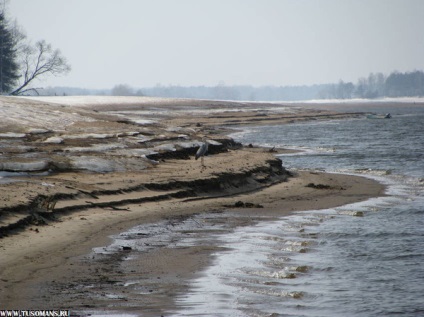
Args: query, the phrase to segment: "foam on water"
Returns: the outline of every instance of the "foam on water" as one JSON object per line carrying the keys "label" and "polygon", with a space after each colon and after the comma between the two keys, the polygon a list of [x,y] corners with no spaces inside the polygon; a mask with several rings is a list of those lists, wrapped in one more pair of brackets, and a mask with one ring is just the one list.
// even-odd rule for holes
{"label": "foam on water", "polygon": [[[370,282],[388,283],[398,288],[403,282],[403,274],[398,272],[396,267],[389,267],[383,262],[361,262],[367,258],[374,258],[381,250],[375,249],[373,254],[368,248],[367,242],[382,243],[389,238],[402,233],[386,232],[387,227],[374,228],[374,220],[386,217],[383,213],[406,201],[406,196],[400,195],[396,197],[382,197],[341,207],[318,211],[303,212],[277,220],[261,222],[255,226],[238,228],[233,232],[219,236],[220,244],[232,250],[217,253],[214,265],[207,269],[202,277],[192,282],[192,292],[182,295],[177,302],[182,309],[174,314],[177,316],[320,316],[373,316],[374,312],[372,305],[381,304],[388,311],[394,310],[401,300],[402,295],[394,300],[383,299],[384,295],[378,287],[374,288],[373,300],[365,299],[368,295],[357,285],[368,273],[371,266],[376,266],[374,275],[369,278]],[[345,305],[354,298],[354,303],[362,301],[363,313],[353,305]],[[345,230],[346,226],[365,231],[362,236]],[[339,249],[348,241],[357,246],[348,250]],[[352,217],[347,211],[362,212],[365,218]],[[353,276],[345,276],[352,271],[358,270]],[[350,259],[353,263],[345,262],[344,258]],[[400,255],[395,253],[389,257],[397,257]],[[340,252],[345,252],[339,260]],[[340,302],[345,306],[339,307]]]}
{"label": "foam on water", "polygon": [[[423,143],[423,114],[417,107],[413,116],[403,114],[391,121],[370,122],[365,120],[346,120],[343,125],[336,124],[304,123],[278,127],[260,127],[238,134],[239,140],[245,143],[265,141],[268,145],[285,144],[310,148],[305,154],[280,155],[286,167],[293,169],[300,168],[320,169],[330,172],[339,172],[363,176],[378,180],[387,186],[386,197],[373,198],[367,201],[324,211],[312,211],[289,217],[280,225],[284,228],[278,238],[268,239],[275,242],[278,248],[261,245],[261,251],[270,253],[273,263],[281,263],[284,269],[270,270],[265,261],[258,259],[253,265],[256,269],[237,271],[248,275],[253,272],[257,282],[259,273],[261,287],[250,277],[244,276],[242,281],[251,281],[241,287],[241,295],[232,316],[237,316],[241,310],[245,316],[407,316],[424,314],[424,305],[420,297],[424,272],[420,263],[424,260],[422,248],[424,233],[424,189],[423,159],[422,148],[417,145]],[[299,243],[294,237],[301,237],[313,243],[304,249],[289,248],[279,240],[286,239]],[[280,294],[290,294],[292,291],[302,295],[282,303],[271,299]],[[290,275],[287,267],[308,267],[305,273]],[[336,151],[323,153],[321,149],[332,148]],[[228,281],[227,277],[221,272],[221,281]],[[261,229],[270,230],[277,222]],[[295,278],[277,279],[283,275]],[[232,254],[243,254],[240,250]],[[299,231],[289,231],[290,227]]]}

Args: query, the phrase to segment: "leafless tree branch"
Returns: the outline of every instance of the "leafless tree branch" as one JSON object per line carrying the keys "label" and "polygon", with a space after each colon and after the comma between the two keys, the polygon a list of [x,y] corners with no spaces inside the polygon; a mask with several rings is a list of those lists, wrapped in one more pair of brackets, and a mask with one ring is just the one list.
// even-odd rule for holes
{"label": "leafless tree branch", "polygon": [[51,45],[42,40],[37,42],[34,47],[28,45],[22,46],[21,52],[22,56],[22,63],[23,81],[18,88],[11,92],[11,95],[19,95],[29,91],[36,91],[36,88],[27,88],[34,80],[48,74],[55,75],[67,74],[72,69],[58,49],[54,50],[52,49]]}

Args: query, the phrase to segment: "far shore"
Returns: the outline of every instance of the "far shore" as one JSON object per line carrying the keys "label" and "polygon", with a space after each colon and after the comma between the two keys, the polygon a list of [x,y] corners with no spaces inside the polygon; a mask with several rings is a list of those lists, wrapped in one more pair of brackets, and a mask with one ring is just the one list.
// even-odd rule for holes
{"label": "far shore", "polygon": [[[4,309],[45,309],[60,308],[75,311],[143,311],[143,316],[157,316],[174,308],[173,297],[187,286],[189,281],[207,267],[217,249],[213,244],[177,249],[159,248],[135,257],[139,260],[131,265],[122,261],[123,253],[119,252],[105,262],[90,258],[92,248],[109,245],[111,236],[143,223],[154,223],[168,219],[175,221],[200,213],[220,212],[234,220],[234,227],[247,224],[234,215],[280,217],[295,212],[336,207],[384,195],[384,186],[373,180],[356,176],[308,171],[293,173],[285,169],[275,154],[291,150],[271,149],[238,144],[226,136],[230,127],[257,124],[277,124],[308,120],[328,120],[360,116],[364,114],[307,109],[275,104],[241,104],[221,102],[170,100],[133,100],[130,106],[120,107],[119,101],[112,102],[75,104],[71,107],[29,99],[0,97],[0,112],[19,111],[20,121],[11,113],[2,117],[0,136],[6,143],[0,166],[25,169],[41,167],[34,171],[22,170],[8,182],[1,182],[0,208],[0,303]],[[121,286],[131,279],[128,272],[144,278],[151,291],[149,296],[126,294]],[[203,136],[211,140],[210,153],[205,159],[205,167],[193,158]],[[116,299],[98,295],[109,291],[122,292]],[[148,124],[136,122],[140,119],[149,120]],[[31,155],[25,155],[29,148]]]}

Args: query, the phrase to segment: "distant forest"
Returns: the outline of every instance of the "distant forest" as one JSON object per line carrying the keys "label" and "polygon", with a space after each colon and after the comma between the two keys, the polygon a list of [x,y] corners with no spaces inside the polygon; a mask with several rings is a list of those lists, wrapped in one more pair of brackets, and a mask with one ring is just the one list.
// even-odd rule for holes
{"label": "distant forest", "polygon": [[146,96],[178,98],[210,99],[223,100],[268,101],[293,101],[317,99],[344,99],[361,98],[370,99],[386,97],[424,96],[424,71],[402,72],[393,72],[387,76],[381,73],[371,73],[365,78],[360,78],[356,83],[340,81],[333,84],[323,84],[306,86],[264,86],[260,87],[246,86],[229,86],[222,84],[215,86],[192,86],[188,87],[178,86],[167,86],[159,85],[149,88],[136,89],[124,84],[116,85],[113,89],[97,90],[82,89],[78,88],[56,87],[44,89],[39,93],[45,95],[104,95],[127,96]]}

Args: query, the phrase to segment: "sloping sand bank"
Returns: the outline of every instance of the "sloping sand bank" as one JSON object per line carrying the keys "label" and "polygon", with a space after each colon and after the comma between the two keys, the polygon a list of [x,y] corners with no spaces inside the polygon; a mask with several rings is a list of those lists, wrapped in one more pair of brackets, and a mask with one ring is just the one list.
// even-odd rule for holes
{"label": "sloping sand bank", "polygon": [[[174,109],[171,101],[150,103],[134,100],[129,113],[118,107],[116,101],[106,106],[97,104],[94,112],[87,103],[82,107],[70,103],[64,106],[38,101],[2,98],[0,108],[4,112],[14,103],[22,112],[20,117],[4,116],[3,121],[14,120],[14,124],[5,124],[1,162],[14,175],[3,177],[0,198],[0,229],[3,236],[0,240],[0,303],[4,309],[43,309],[62,308],[74,311],[103,310],[136,311],[145,315],[157,316],[172,308],[174,296],[183,292],[189,280],[207,266],[217,248],[213,242],[184,248],[154,247],[142,252],[131,248],[119,249],[108,255],[93,253],[92,248],[108,245],[110,235],[117,234],[140,224],[156,223],[163,228],[178,225],[188,217],[200,213],[220,213],[230,228],[255,222],[261,216],[280,216],[295,211],[334,207],[383,194],[384,187],[369,179],[345,175],[305,172],[292,176],[268,150],[244,147],[225,137],[221,124],[226,125],[230,117],[237,117],[237,124],[242,124],[247,111],[242,104],[237,115],[233,103],[222,102],[208,106],[202,103],[177,101]],[[323,111],[315,112],[276,105],[256,105],[248,105],[249,118],[276,118],[275,122],[337,118],[342,115]],[[205,157],[205,168],[192,158],[203,135],[211,141],[211,155]],[[145,290],[135,290],[127,287],[135,276],[145,279]],[[41,116],[46,111],[56,111],[54,116],[43,121],[35,115],[39,111]],[[209,119],[210,110],[220,114]],[[154,234],[140,232],[149,236],[157,244]],[[155,112],[159,106],[167,110]],[[47,162],[45,166],[35,162]],[[139,122],[137,118],[149,121]]]}

